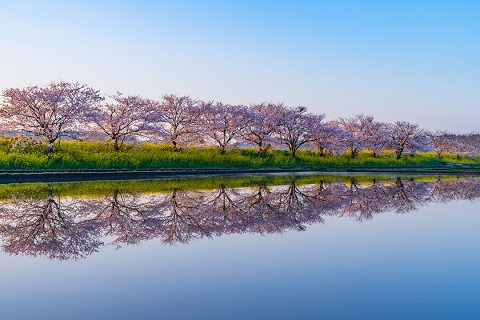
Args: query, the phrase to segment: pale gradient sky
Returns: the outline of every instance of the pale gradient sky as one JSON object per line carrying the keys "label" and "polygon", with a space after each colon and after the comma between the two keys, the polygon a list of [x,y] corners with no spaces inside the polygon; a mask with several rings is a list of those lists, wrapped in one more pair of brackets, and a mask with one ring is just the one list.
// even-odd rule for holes
{"label": "pale gradient sky", "polygon": [[420,1],[172,1],[0,1],[0,89],[46,83],[56,80],[81,81],[109,95],[118,91],[157,99],[166,93],[187,94],[195,98],[221,101],[234,104],[248,104],[265,101],[282,102],[292,106],[303,105],[314,113],[326,113],[328,120],[363,112],[383,121],[408,120],[428,129],[447,129],[457,132],[479,131],[480,105],[480,1]]}

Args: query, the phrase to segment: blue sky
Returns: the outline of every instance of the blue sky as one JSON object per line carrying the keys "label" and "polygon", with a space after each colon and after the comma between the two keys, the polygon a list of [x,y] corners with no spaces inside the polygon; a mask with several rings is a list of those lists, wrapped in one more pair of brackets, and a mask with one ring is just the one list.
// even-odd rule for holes
{"label": "blue sky", "polygon": [[480,101],[480,1],[200,1],[0,1],[0,89],[46,83],[56,80],[80,81],[109,94],[120,91],[126,94],[137,94],[156,99],[167,93],[187,94],[195,98],[221,101],[234,104],[248,104],[265,101],[282,102],[292,106],[302,105],[316,113],[326,113],[328,120],[363,112],[383,121],[408,120],[428,129],[447,129],[457,132],[479,131]]}

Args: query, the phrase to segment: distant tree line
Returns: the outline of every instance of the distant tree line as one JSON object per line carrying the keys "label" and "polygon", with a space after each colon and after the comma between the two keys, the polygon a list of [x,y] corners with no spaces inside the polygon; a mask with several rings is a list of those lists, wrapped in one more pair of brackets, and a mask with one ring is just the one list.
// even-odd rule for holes
{"label": "distant tree line", "polygon": [[457,134],[446,131],[433,132],[422,129],[416,124],[404,121],[389,123],[377,121],[371,116],[360,114],[332,121],[325,121],[325,114],[312,114],[304,107],[290,107],[280,103],[261,103],[248,106],[227,104],[220,102],[195,100],[187,96],[165,95],[159,101],[136,96],[124,95],[120,93],[107,96],[84,84],[60,81],[43,86],[31,86],[23,88],[9,88],[2,91],[3,101],[0,105],[0,120],[4,134],[15,133],[30,137],[35,137],[47,144],[49,152],[53,152],[55,143],[62,138],[111,141],[115,150],[120,150],[125,141],[146,141],[170,143],[175,151],[188,146],[216,146],[222,154],[229,148],[241,146],[256,148],[261,156],[270,148],[285,149],[294,157],[299,149],[304,148],[318,152],[319,156],[347,154],[354,159],[361,150],[369,150],[375,158],[387,150],[393,150],[397,159],[406,153],[413,155],[417,152],[426,151],[435,152],[439,158],[447,152],[461,156],[476,157],[480,155],[480,137],[479,133]]}

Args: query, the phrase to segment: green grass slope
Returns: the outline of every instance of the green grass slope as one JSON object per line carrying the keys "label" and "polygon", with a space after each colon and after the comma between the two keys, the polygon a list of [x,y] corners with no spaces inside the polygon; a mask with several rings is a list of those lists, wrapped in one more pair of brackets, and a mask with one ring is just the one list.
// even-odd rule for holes
{"label": "green grass slope", "polygon": [[214,147],[189,148],[174,152],[170,146],[159,144],[146,143],[142,144],[128,144],[120,151],[114,151],[111,145],[100,142],[63,141],[56,147],[56,151],[49,154],[43,145],[30,145],[26,147],[12,147],[12,143],[7,139],[2,139],[0,143],[0,170],[77,170],[110,169],[164,169],[175,168],[204,169],[208,168],[217,169],[257,169],[276,168],[303,169],[347,168],[406,167],[436,167],[445,166],[445,162],[468,165],[480,165],[480,158],[473,159],[451,155],[446,155],[439,159],[432,153],[421,153],[414,156],[405,155],[399,160],[394,159],[393,153],[374,158],[370,152],[361,152],[356,158],[352,159],[347,155],[322,157],[311,151],[302,150],[298,151],[296,158],[292,158],[286,150],[270,150],[263,156],[259,156],[255,150],[246,148],[230,150],[223,155]]}

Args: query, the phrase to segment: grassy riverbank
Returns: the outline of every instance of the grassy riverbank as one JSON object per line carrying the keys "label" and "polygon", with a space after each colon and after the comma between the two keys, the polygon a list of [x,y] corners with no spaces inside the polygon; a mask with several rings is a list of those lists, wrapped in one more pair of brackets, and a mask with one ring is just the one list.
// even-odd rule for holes
{"label": "grassy riverbank", "polygon": [[336,157],[330,156],[321,157],[314,152],[302,150],[298,151],[296,158],[292,158],[286,150],[270,150],[263,156],[259,156],[254,149],[243,149],[229,150],[223,155],[215,148],[209,147],[184,149],[175,153],[170,146],[147,143],[134,145],[126,145],[122,151],[114,151],[111,146],[101,142],[62,141],[54,153],[48,153],[44,146],[13,147],[7,140],[1,140],[0,145],[0,170],[87,170],[120,169],[138,170],[143,169],[261,169],[274,168],[286,169],[367,168],[390,167],[443,167],[455,164],[472,165],[480,165],[480,158],[473,159],[451,155],[446,155],[439,159],[432,153],[421,153],[414,156],[404,155],[401,160],[396,160],[392,154],[386,154],[379,157],[373,157],[370,152],[361,152],[357,157],[353,159],[346,155]]}

